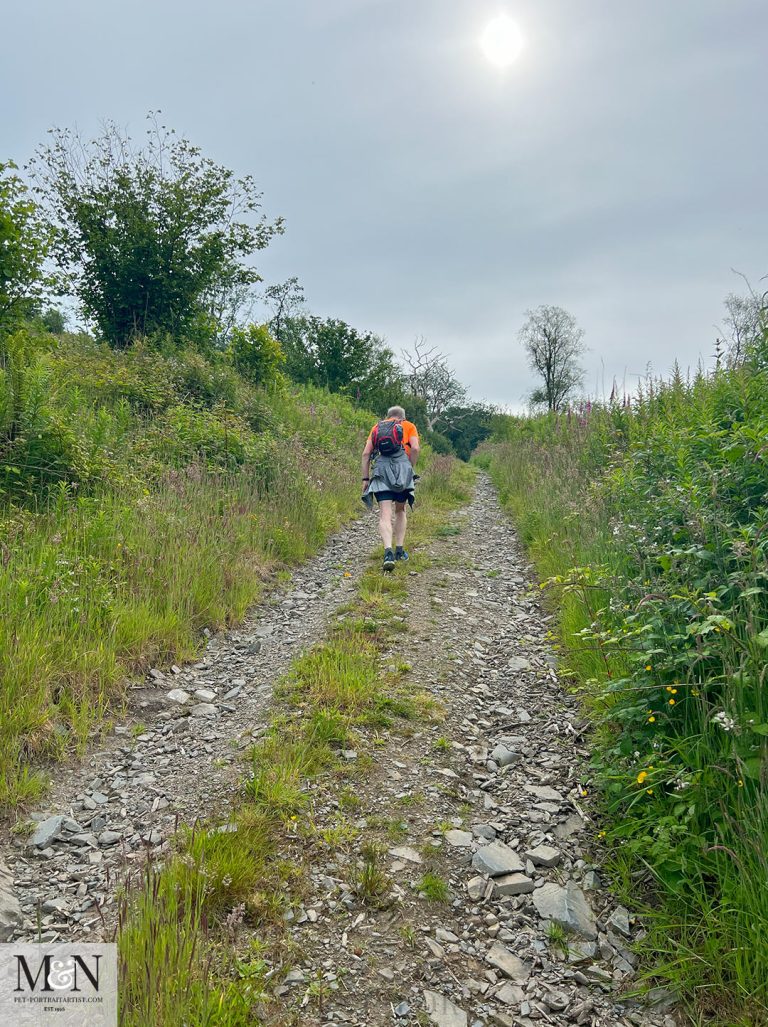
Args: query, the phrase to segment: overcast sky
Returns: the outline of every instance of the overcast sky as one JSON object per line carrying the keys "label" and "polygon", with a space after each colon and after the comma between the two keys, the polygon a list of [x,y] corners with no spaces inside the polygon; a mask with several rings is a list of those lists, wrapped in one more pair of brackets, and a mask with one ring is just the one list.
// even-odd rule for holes
{"label": "overcast sky", "polygon": [[[533,382],[516,337],[526,309],[547,302],[570,309],[586,331],[588,387],[609,390],[613,375],[631,385],[649,362],[663,373],[676,357],[684,366],[710,360],[725,293],[744,289],[732,267],[756,282],[768,271],[767,135],[766,130],[768,3],[756,0],[329,0],[8,0],[3,6],[4,47],[0,70],[0,158],[25,162],[51,125],[78,126],[88,134],[109,116],[141,136],[146,110],[161,108],[165,121],[238,173],[252,173],[264,193],[265,212],[286,217],[286,232],[260,257],[259,266],[268,283],[298,275],[312,310],[381,333],[397,351],[421,334],[446,353],[475,397],[517,406]],[[477,43],[485,24],[503,10],[516,20],[527,42],[519,61],[502,72],[487,62]]]}

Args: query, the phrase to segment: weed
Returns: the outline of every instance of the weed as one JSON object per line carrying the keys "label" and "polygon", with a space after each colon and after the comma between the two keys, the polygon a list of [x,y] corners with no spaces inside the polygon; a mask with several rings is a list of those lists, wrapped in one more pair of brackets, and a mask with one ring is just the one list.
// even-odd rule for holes
{"label": "weed", "polygon": [[449,897],[449,888],[447,882],[435,873],[427,871],[423,876],[416,886],[420,895],[428,901],[438,903],[444,903],[448,901]]}

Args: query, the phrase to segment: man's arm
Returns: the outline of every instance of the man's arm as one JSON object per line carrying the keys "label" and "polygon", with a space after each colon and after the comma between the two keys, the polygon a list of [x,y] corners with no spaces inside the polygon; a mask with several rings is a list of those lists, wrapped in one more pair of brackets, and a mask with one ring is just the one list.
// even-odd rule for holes
{"label": "man's arm", "polygon": [[371,440],[369,438],[363,451],[361,465],[362,475],[363,491],[367,486],[370,475],[370,471],[371,457],[373,448]]}
{"label": "man's arm", "polygon": [[408,457],[412,466],[415,467],[420,451],[420,445],[418,436],[413,436],[408,448]]}

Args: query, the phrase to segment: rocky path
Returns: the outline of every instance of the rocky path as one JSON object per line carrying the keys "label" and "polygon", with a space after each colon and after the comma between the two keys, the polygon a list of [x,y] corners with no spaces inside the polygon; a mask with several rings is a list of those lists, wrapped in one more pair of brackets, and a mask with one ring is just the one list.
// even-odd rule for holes
{"label": "rocky path", "polygon": [[[587,813],[585,726],[576,701],[562,690],[548,638],[548,618],[543,614],[525,556],[487,478],[480,476],[474,501],[431,547],[431,566],[410,581],[407,615],[412,632],[384,656],[384,665],[408,660],[413,686],[429,690],[444,708],[444,721],[424,724],[375,753],[375,767],[355,777],[353,802],[331,800],[314,808],[320,824],[338,825],[345,807],[351,828],[361,831],[357,842],[323,860],[314,851],[308,870],[309,892],[290,929],[301,958],[277,990],[296,1024],[358,1026],[432,1024],[438,1027],[531,1027],[535,1024],[674,1027],[668,994],[656,993],[652,1010],[620,997],[632,981],[636,959],[630,948],[641,928],[611,896],[595,862],[599,831]],[[361,902],[352,886],[364,841],[379,837],[390,890],[380,909]]]}
{"label": "rocky path", "polygon": [[[530,1027],[534,1024],[675,1027],[666,994],[650,1009],[622,997],[633,979],[635,957],[630,947],[642,928],[613,898],[596,864],[597,828],[589,819],[583,722],[577,704],[562,688],[527,561],[486,477],[480,475],[474,500],[430,546],[428,568],[409,576],[408,635],[399,635],[383,666],[409,662],[412,685],[432,693],[445,714],[381,743],[344,792],[319,789],[313,811],[319,829],[328,828],[339,843],[309,847],[301,903],[288,920],[293,963],[270,982],[288,1024],[361,1026],[434,1024],[438,1027]],[[273,682],[295,655],[321,638],[330,616],[353,592],[358,571],[372,547],[373,524],[354,523],[238,630],[215,637],[199,664],[134,688],[130,718],[76,771],[64,769],[32,836],[18,836],[4,853],[21,907],[21,922],[5,930],[12,938],[33,937],[39,908],[43,938],[97,938],[110,918],[114,880],[149,850],[162,851],[178,820],[225,810],[243,772],[237,754],[263,730]],[[378,870],[387,882],[387,901],[368,903],[353,885],[364,842],[379,842]]]}
{"label": "rocky path", "polygon": [[332,539],[319,556],[294,572],[286,587],[277,589],[238,629],[212,636],[200,662],[165,673],[153,669],[145,682],[137,682],[129,689],[127,717],[79,765],[53,768],[53,785],[42,810],[32,816],[37,825],[31,834],[18,834],[0,850],[0,940],[37,940],[39,927],[42,940],[97,940],[112,921],[116,883],[148,854],[162,854],[179,823],[218,813],[225,816],[230,800],[241,786],[243,767],[238,755],[260,735],[267,721],[273,684],[297,654],[323,638],[328,618],[352,593],[372,543],[371,524],[361,518]]}

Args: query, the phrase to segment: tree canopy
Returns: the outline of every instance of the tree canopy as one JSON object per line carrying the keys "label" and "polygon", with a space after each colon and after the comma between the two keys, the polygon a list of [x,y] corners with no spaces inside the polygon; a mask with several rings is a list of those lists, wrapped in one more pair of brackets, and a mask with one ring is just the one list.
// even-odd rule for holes
{"label": "tree canopy", "polygon": [[144,146],[138,147],[114,123],[108,122],[100,136],[87,142],[71,130],[53,129],[51,141],[39,149],[30,167],[50,218],[57,226],[54,252],[85,312],[111,346],[124,349],[137,336],[169,335],[179,340],[214,334],[227,301],[242,302],[244,290],[260,279],[257,270],[244,261],[266,246],[283,225],[279,220],[271,223],[260,213],[260,196],[251,177],[236,178],[233,172],[204,156],[198,147],[168,131],[152,117]]}
{"label": "tree canopy", "polygon": [[528,355],[530,365],[542,378],[542,385],[533,391],[530,398],[534,404],[545,405],[549,411],[558,411],[583,381],[583,371],[578,361],[585,348],[582,341],[584,333],[570,313],[558,306],[541,305],[534,310],[526,310],[527,320],[518,334]]}

